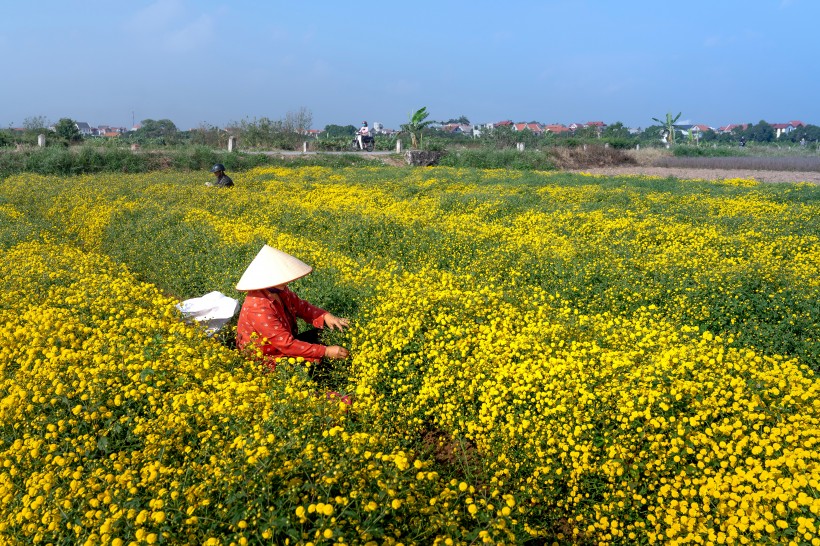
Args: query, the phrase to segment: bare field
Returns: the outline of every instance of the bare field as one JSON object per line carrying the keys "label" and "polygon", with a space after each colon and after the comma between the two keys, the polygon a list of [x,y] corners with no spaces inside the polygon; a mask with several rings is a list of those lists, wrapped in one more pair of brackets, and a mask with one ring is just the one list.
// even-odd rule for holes
{"label": "bare field", "polygon": [[[648,148],[641,150],[629,150],[625,154],[637,163],[633,165],[593,166],[585,168],[566,169],[572,172],[582,172],[612,176],[635,175],[716,180],[737,178],[752,179],[767,183],[783,183],[806,182],[820,185],[820,171],[816,167],[820,162],[817,158],[790,158],[788,166],[783,158],[732,157],[728,158],[676,158],[667,150]],[[797,170],[795,165],[803,164],[805,169]],[[784,165],[776,169],[778,159]],[[760,168],[765,164],[768,168]]]}
{"label": "bare field", "polygon": [[570,172],[581,172],[611,176],[640,175],[666,177],[673,177],[681,179],[703,179],[714,180],[738,178],[749,179],[754,179],[760,182],[771,183],[785,183],[806,182],[814,184],[820,184],[820,172],[813,171],[807,172],[736,169],[726,169],[679,167],[662,167],[635,165],[630,166],[600,167],[573,170]]}

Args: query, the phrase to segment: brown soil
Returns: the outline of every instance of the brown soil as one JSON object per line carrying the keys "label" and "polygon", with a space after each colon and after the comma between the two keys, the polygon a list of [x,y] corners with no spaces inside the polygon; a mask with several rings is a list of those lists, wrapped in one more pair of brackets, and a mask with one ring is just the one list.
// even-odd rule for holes
{"label": "brown soil", "polygon": [[572,172],[580,172],[610,176],[640,175],[649,176],[672,177],[684,180],[722,180],[728,178],[739,178],[752,179],[762,182],[778,183],[783,182],[808,182],[812,184],[820,184],[820,172],[814,171],[790,171],[760,170],[736,168],[727,169],[709,168],[698,168],[681,166],[673,167],[657,167],[657,163],[667,160],[672,157],[671,151],[654,148],[646,148],[642,150],[626,150],[618,154],[606,153],[613,159],[620,159],[619,163],[612,163],[601,165],[594,162],[584,163],[580,165],[558,165],[563,169]]}
{"label": "brown soil", "polygon": [[450,435],[442,431],[427,431],[422,438],[423,451],[428,457],[431,453],[437,462],[447,467],[457,475],[463,475],[478,465],[479,457],[477,450],[471,442],[454,440]]}
{"label": "brown soil", "polygon": [[610,176],[637,175],[668,177],[673,177],[681,179],[699,179],[714,180],[738,178],[749,179],[754,179],[760,182],[771,183],[783,183],[806,182],[814,184],[820,184],[820,172],[772,171],[764,170],[706,169],[675,167],[659,167],[635,165],[623,166],[593,167],[582,169],[573,169],[569,172],[580,172]]}

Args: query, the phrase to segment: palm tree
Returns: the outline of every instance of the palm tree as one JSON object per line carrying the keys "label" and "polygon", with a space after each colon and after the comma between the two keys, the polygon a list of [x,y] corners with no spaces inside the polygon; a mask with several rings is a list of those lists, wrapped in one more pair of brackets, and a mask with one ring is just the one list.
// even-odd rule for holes
{"label": "palm tree", "polygon": [[657,122],[665,127],[668,135],[668,141],[671,145],[675,143],[675,131],[674,124],[681,116],[680,111],[679,114],[673,118],[670,112],[666,114],[666,121],[663,121],[657,118],[652,118],[652,120]]}
{"label": "palm tree", "polygon": [[426,121],[426,119],[429,115],[425,106],[409,115],[409,123],[401,125],[401,129],[409,133],[411,138],[411,148],[418,148],[422,137],[422,130],[434,122],[432,120]]}

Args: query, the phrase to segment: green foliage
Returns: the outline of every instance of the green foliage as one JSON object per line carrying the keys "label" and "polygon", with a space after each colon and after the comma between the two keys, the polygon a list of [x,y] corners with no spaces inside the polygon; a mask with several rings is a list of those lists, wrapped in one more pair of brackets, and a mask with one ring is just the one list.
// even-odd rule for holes
{"label": "green foliage", "polygon": [[178,131],[177,127],[171,120],[167,119],[155,120],[151,119],[141,120],[140,128],[135,131],[138,136],[148,138],[161,138],[174,136]]}
{"label": "green foliage", "polygon": [[449,124],[453,124],[470,125],[470,121],[466,116],[462,115],[458,118],[452,118],[446,121],[444,121],[441,123],[445,125]]}
{"label": "green foliage", "polygon": [[681,116],[681,111],[674,118],[670,112],[666,114],[665,122],[657,118],[652,118],[652,120],[663,126],[667,136],[668,141],[671,145],[675,143],[675,129],[674,125]]}
{"label": "green foliage", "polygon": [[781,136],[780,140],[798,143],[803,140],[814,143],[820,142],[820,126],[809,124],[804,126],[801,126],[787,134]]}
{"label": "green foliage", "polygon": [[203,123],[197,128],[190,130],[184,135],[191,145],[206,146],[213,148],[227,148],[228,140],[231,135],[227,130]]}
{"label": "green foliage", "polygon": [[69,118],[61,118],[55,125],[55,131],[58,136],[68,142],[76,142],[81,140],[82,136],[77,126],[75,121]]}
{"label": "green foliage", "polygon": [[231,132],[237,136],[243,147],[247,148],[268,149],[296,150],[301,148],[303,143],[306,139],[305,131],[310,128],[312,121],[312,113],[304,107],[295,112],[288,112],[284,118],[276,120],[266,117],[246,119],[231,124]]}
{"label": "green foliage", "polygon": [[589,141],[590,140],[598,138],[600,136],[599,132],[599,128],[595,126],[585,126],[577,128],[574,134],[574,138],[585,140]]}
{"label": "green foliage", "polygon": [[770,124],[762,120],[757,123],[758,124],[751,125],[745,130],[739,133],[748,140],[754,142],[773,142],[775,139],[775,130]]}
{"label": "green foliage", "polygon": [[465,150],[446,153],[438,163],[442,166],[494,169],[543,170],[554,170],[555,166],[547,152],[529,151],[520,152],[516,150],[492,150],[482,149],[480,150]]}
{"label": "green foliage", "polygon": [[422,134],[424,129],[434,122],[431,120],[427,120],[429,113],[427,107],[423,107],[418,110],[409,114],[409,121],[401,126],[402,130],[410,134],[412,148],[418,148],[421,143]]}
{"label": "green foliage", "polygon": [[718,147],[707,146],[676,146],[673,150],[673,155],[677,157],[722,157],[735,156],[739,153],[736,147],[734,148],[722,146]]}
{"label": "green foliage", "polygon": [[510,126],[500,126],[484,132],[479,140],[487,147],[497,149],[505,149],[514,148],[516,143],[523,142],[526,148],[536,147],[542,139],[530,131],[517,132]]}
{"label": "green foliage", "polygon": [[333,138],[348,137],[348,141],[356,134],[357,130],[355,126],[351,125],[343,126],[331,124],[325,126],[324,131],[320,134],[320,138]]}
{"label": "green foliage", "polygon": [[300,148],[305,140],[305,136],[289,129],[283,120],[272,120],[266,117],[250,120],[246,119],[234,124],[234,129],[243,146],[249,148],[296,150]]}
{"label": "green foliage", "polygon": [[623,123],[619,121],[609,125],[603,130],[602,137],[608,139],[631,139],[632,135],[630,134],[629,130]]}

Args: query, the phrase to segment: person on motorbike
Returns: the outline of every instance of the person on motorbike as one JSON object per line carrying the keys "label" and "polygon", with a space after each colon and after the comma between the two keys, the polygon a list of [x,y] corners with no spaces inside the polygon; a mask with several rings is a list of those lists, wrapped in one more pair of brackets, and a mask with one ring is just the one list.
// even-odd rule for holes
{"label": "person on motorbike", "polygon": [[367,122],[363,121],[362,126],[358,131],[356,135],[358,145],[360,150],[365,150],[365,142],[366,138],[370,137],[370,131]]}

